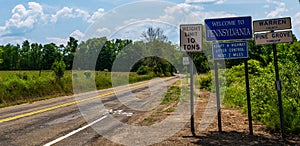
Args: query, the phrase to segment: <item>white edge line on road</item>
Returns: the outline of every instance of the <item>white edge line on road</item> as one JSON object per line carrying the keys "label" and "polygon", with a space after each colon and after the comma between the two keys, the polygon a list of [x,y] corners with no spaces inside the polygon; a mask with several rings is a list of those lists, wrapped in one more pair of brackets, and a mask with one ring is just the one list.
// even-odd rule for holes
{"label": "white edge line on road", "polygon": [[50,146],[60,141],[73,135],[87,128],[100,121],[106,118],[108,116],[106,115],[90,123],[89,124],[82,127],[67,134],[52,141],[44,145],[45,146]]}

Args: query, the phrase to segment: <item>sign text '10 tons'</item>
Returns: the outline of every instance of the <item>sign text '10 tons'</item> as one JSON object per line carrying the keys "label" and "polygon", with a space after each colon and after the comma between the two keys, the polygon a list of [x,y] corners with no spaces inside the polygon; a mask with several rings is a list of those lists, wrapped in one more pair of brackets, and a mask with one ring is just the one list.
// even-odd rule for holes
{"label": "sign text '10 tons'", "polygon": [[198,52],[202,51],[202,24],[183,24],[181,25],[180,26],[180,50],[184,52]]}

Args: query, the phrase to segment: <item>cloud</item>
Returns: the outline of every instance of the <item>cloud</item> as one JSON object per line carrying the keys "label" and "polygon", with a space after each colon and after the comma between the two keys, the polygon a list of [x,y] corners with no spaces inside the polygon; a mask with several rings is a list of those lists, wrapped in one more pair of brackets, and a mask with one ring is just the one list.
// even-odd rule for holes
{"label": "cloud", "polygon": [[[191,19],[195,21],[195,23],[198,19],[198,17],[196,17],[198,12],[204,9],[202,6],[194,5],[185,3],[181,3],[170,7],[165,8],[164,13],[163,15],[159,17],[159,21],[168,22],[172,24],[176,24],[178,25],[181,23],[185,23],[186,19]],[[189,22],[192,23],[194,22]],[[186,18],[187,17],[189,18]]]}
{"label": "cloud", "polygon": [[90,16],[90,14],[86,11],[80,9],[76,9],[75,12],[75,13],[77,16],[78,17],[82,17],[83,20],[88,21],[88,20]]}
{"label": "cloud", "polygon": [[206,11],[203,6],[185,3],[181,3],[167,7],[166,7],[161,15],[155,18],[133,18],[127,19],[114,28],[117,32],[114,37],[125,38],[123,39],[129,38],[133,40],[140,40],[142,32],[147,30],[148,27],[161,28],[170,41],[174,42],[178,42],[178,35],[179,31],[177,29],[180,24],[185,24],[190,23],[188,24],[198,23],[203,24],[205,19],[210,18],[232,17],[237,16],[230,13],[219,11]]}
{"label": "cloud", "polygon": [[103,8],[100,8],[91,15],[87,11],[80,9],[75,9],[68,7],[63,7],[62,9],[58,10],[55,14],[51,15],[51,22],[53,23],[57,22],[59,18],[81,18],[88,23],[93,23],[100,17],[104,15],[105,11]]}
{"label": "cloud", "polygon": [[[174,6],[166,8],[165,11],[165,13],[161,16],[160,16],[159,20],[165,22],[169,22],[172,24],[178,24],[176,25],[187,23],[203,23],[204,21],[204,19],[211,18],[230,17],[236,16],[233,14],[221,11],[209,11],[205,10],[202,6],[184,3],[181,4],[178,4]],[[185,21],[189,20],[188,21],[188,22]]]}
{"label": "cloud", "polygon": [[62,44],[66,45],[69,40],[69,37],[73,37],[77,40],[82,40],[84,37],[86,35],[79,30],[76,30],[72,32],[67,38],[55,37],[46,37],[46,41],[52,42],[58,45]]}
{"label": "cloud", "polygon": [[194,3],[211,3],[218,4],[222,4],[226,1],[224,0],[185,0],[185,3],[189,3],[187,4]]}
{"label": "cloud", "polygon": [[[296,34],[299,34],[300,30],[300,12],[297,12],[292,18],[292,23],[294,26],[292,27],[297,29],[295,31],[299,32]],[[300,37],[299,35],[298,37]]]}
{"label": "cloud", "polygon": [[111,34],[111,30],[107,28],[101,28],[97,29],[97,34],[98,32],[99,36],[106,36],[110,34]]}
{"label": "cloud", "polygon": [[296,25],[300,25],[300,12],[299,12],[294,15],[292,21],[293,19],[293,24]]}
{"label": "cloud", "polygon": [[225,0],[218,0],[218,1],[214,3],[216,4],[221,4],[225,3]]}
{"label": "cloud", "polygon": [[75,10],[72,8],[66,7],[61,8],[63,9],[58,10],[55,14],[51,15],[51,22],[53,23],[57,22],[59,18],[81,18],[86,21],[89,19],[90,15],[88,12],[80,9],[75,9]]}
{"label": "cloud", "polygon": [[99,8],[96,12],[94,12],[92,16],[89,18],[87,22],[92,23],[93,23],[105,13],[105,10],[103,8]]}
{"label": "cloud", "polygon": [[271,18],[275,17],[279,17],[284,13],[288,11],[288,9],[286,7],[285,3],[283,2],[271,0],[267,0],[268,3],[271,3],[276,5],[276,8],[270,12],[267,13],[267,17]]}
{"label": "cloud", "polygon": [[64,45],[67,44],[68,40],[68,38],[64,38],[54,37],[46,37],[46,41],[48,41],[57,45],[64,44]]}
{"label": "cloud", "polygon": [[34,2],[28,2],[28,8],[21,4],[16,5],[11,11],[12,15],[10,19],[6,21],[4,26],[0,26],[0,36],[8,35],[11,33],[24,33],[29,31],[33,29],[34,27],[34,25],[41,23],[45,23],[46,19],[47,19],[47,15],[45,15],[43,11],[43,7],[38,3]]}
{"label": "cloud", "polygon": [[[11,17],[6,20],[4,24],[0,25],[0,38],[1,38],[0,42],[7,42],[8,39],[17,38],[23,38],[31,32],[35,32],[34,29],[38,27],[40,28],[47,24],[54,25],[60,20],[78,19],[76,18],[82,19],[86,23],[93,23],[106,12],[102,7],[90,13],[88,11],[78,8],[67,7],[67,6],[58,9],[53,7],[49,8],[49,6],[40,4],[36,2],[29,2],[25,4],[19,4],[15,5],[11,11]],[[66,39],[55,37],[47,37],[46,40],[60,43],[64,43]],[[70,34],[77,39],[80,39],[84,37],[84,34],[78,30],[75,31]],[[44,6],[48,10],[46,11],[44,10]],[[13,39],[11,42],[15,42]]]}
{"label": "cloud", "polygon": [[30,41],[28,42],[34,42],[24,37],[14,36],[9,36],[7,37],[0,37],[0,44],[2,45],[10,43],[11,44],[21,44],[26,40]]}
{"label": "cloud", "polygon": [[70,36],[76,38],[74,39],[80,40],[84,38],[85,34],[83,33],[79,30],[77,30],[73,31],[70,35]]}
{"label": "cloud", "polygon": [[266,5],[263,6],[263,8],[270,8],[270,6],[266,4]]}

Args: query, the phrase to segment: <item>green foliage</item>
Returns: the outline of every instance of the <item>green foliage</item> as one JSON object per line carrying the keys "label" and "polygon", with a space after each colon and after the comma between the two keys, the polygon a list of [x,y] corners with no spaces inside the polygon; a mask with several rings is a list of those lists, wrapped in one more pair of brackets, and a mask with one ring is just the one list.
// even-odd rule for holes
{"label": "green foliage", "polygon": [[89,79],[90,78],[92,73],[89,71],[85,71],[84,74],[87,79]]}
{"label": "green foliage", "polygon": [[151,117],[149,117],[145,119],[148,123],[150,123],[154,122],[154,119]]}
{"label": "green foliage", "polygon": [[[1,45],[0,47],[0,56],[2,56],[3,51],[3,47]],[[0,58],[0,64],[2,64],[3,60],[4,59]]]}
{"label": "green foliage", "polygon": [[45,96],[61,94],[70,94],[72,91],[71,72],[67,72],[67,75],[61,79],[61,83],[65,85],[62,87],[58,82],[57,83],[55,78],[53,78],[52,73],[49,71],[45,71],[40,77],[38,71],[14,72],[4,71],[6,72],[0,72],[0,103],[1,105],[6,104],[18,102],[37,98]]}
{"label": "green foliage", "polygon": [[140,66],[136,73],[139,75],[144,75],[148,73],[149,73],[149,69],[145,66],[141,65],[143,66]]}
{"label": "green foliage", "polygon": [[131,72],[129,76],[129,83],[133,83],[141,81],[148,80],[152,79],[154,76],[154,75],[150,73],[145,75],[139,75],[136,73]]}
{"label": "green foliage", "polygon": [[[133,64],[135,64],[134,65],[131,70],[132,72],[136,72],[141,66],[148,67],[146,68],[150,71],[148,72],[152,72],[157,76],[170,76],[174,74],[172,73],[176,71],[174,67],[170,62],[174,63],[178,63],[177,60],[182,60],[182,58],[179,59],[180,56],[176,56],[181,52],[177,52],[178,54],[172,52],[176,52],[174,45],[168,42],[164,42],[159,40],[154,40],[150,42],[136,42],[126,48],[126,53],[120,55],[118,59],[120,59],[124,60],[125,64],[129,64],[127,65],[123,65],[124,68],[120,67],[118,71],[126,71],[128,65]],[[143,58],[137,62],[133,62],[134,60],[129,56],[126,54],[141,54],[144,56],[150,56],[148,57]],[[167,58],[161,58],[158,56],[163,56]]]}
{"label": "green foliage", "polygon": [[202,74],[198,76],[199,86],[200,89],[204,89],[205,90],[210,91],[212,87],[212,77],[210,72],[206,73],[208,74]]}
{"label": "green foliage", "polygon": [[196,67],[198,73],[207,73],[210,69],[208,61],[206,55],[203,53],[194,53],[193,58],[194,63]]}
{"label": "green foliage", "polygon": [[[110,72],[102,72],[98,71],[95,74],[89,71],[84,71],[73,73],[73,75],[71,71],[66,71],[64,76],[60,80],[60,82],[57,82],[55,76],[54,78],[51,71],[46,71],[39,77],[39,71],[0,71],[0,107],[11,104],[18,103],[23,103],[26,101],[34,101],[37,99],[41,99],[41,97],[50,96],[59,96],[68,95],[73,93],[73,89],[72,78],[73,76],[73,80],[79,80],[79,85],[73,85],[79,88],[86,89],[82,91],[88,91],[95,90],[90,83],[95,80],[97,89],[103,89],[112,87],[111,81],[110,77],[111,77]],[[135,73],[129,73],[129,82],[132,83],[151,79],[154,76],[150,75],[138,75]],[[81,78],[86,72],[90,72],[91,74],[90,79]],[[124,73],[124,76],[120,76],[120,78],[125,76],[128,73]]]}
{"label": "green foliage", "polygon": [[54,72],[56,79],[61,79],[64,75],[66,66],[64,62],[62,60],[60,61],[55,61],[52,66],[51,68]]}
{"label": "green foliage", "polygon": [[79,45],[78,42],[78,40],[74,39],[76,38],[70,37],[66,47],[62,45],[61,44],[60,48],[63,49],[64,62],[66,63],[66,69],[68,70],[72,69],[73,61],[75,54],[76,51]]}
{"label": "green foliage", "polygon": [[179,87],[177,86],[171,86],[168,90],[163,99],[162,100],[161,104],[167,104],[171,102],[174,102],[179,101],[181,93],[180,93],[181,91]]}
{"label": "green foliage", "polygon": [[[250,86],[251,99],[252,109],[252,113],[254,120],[260,121],[264,123],[268,128],[276,130],[280,130],[280,121],[278,105],[278,99],[274,84],[275,78],[274,63],[272,62],[265,66],[265,64],[260,61],[256,60],[249,60]],[[287,44],[277,45],[279,64],[280,78],[282,82],[282,95],[285,127],[288,132],[299,133],[300,131],[300,127],[299,123],[300,119],[300,88],[300,66],[298,60],[299,55],[294,51],[299,48],[293,44],[289,45]],[[226,106],[235,107],[243,107],[243,111],[246,112],[247,111],[245,82],[244,75],[244,65],[239,65],[227,70],[227,87],[224,101]],[[270,53],[269,56],[273,56]],[[262,59],[264,57],[261,55]]]}

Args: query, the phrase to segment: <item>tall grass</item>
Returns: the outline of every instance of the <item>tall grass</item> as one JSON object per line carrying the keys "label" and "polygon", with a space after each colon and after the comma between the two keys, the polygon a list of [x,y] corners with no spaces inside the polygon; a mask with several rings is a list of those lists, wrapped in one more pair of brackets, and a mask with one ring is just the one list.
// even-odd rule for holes
{"label": "tall grass", "polygon": [[[72,71],[66,71],[64,77],[59,80],[56,79],[52,71],[43,71],[40,77],[39,75],[39,71],[0,71],[0,107],[11,104],[23,103],[27,101],[34,101],[38,99],[44,98],[46,96],[54,97],[56,96],[69,95],[73,94],[72,77],[76,80],[77,75],[73,74],[72,76]],[[87,80],[91,80],[96,83],[96,89],[103,89],[112,87],[111,80],[111,72],[88,72],[81,72],[85,75],[86,79],[78,78],[80,85],[84,89],[88,89],[82,91],[90,91],[94,89]],[[147,80],[153,78],[152,74],[148,75],[138,75],[135,73],[129,73],[129,83],[132,83],[140,81]]]}

